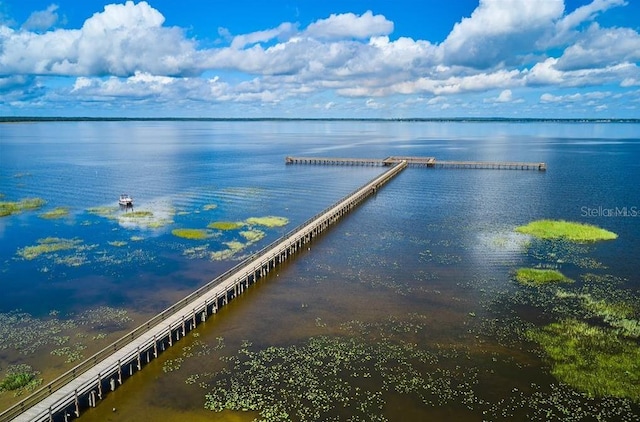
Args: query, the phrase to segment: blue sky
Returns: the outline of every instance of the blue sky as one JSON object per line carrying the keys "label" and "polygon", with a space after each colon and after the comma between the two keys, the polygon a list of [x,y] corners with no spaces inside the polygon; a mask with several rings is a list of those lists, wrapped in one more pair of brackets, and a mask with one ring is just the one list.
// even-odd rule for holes
{"label": "blue sky", "polygon": [[0,116],[191,117],[320,117],[381,118],[441,117],[640,118],[640,0],[400,0],[282,1],[154,0],[121,3],[89,0],[0,0]]}

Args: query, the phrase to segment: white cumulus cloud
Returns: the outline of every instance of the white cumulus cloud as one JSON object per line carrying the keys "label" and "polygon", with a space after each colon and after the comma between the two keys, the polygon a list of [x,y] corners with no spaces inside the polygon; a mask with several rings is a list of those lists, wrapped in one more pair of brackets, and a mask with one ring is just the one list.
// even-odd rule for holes
{"label": "white cumulus cloud", "polygon": [[542,1],[520,0],[480,0],[479,5],[469,18],[465,18],[455,25],[453,29],[441,46],[443,51],[444,61],[449,64],[460,65],[478,68],[489,68],[511,59],[520,51],[534,51],[537,43],[542,34],[553,29],[555,20],[562,16],[564,9],[563,0],[546,0]]}
{"label": "white cumulus cloud", "polygon": [[339,39],[348,39],[350,38],[363,39],[381,35],[389,35],[393,30],[394,24],[382,15],[373,15],[372,11],[368,11],[359,16],[352,13],[336,14],[332,14],[329,18],[319,20],[309,25],[305,31],[305,35],[313,38],[326,40]]}
{"label": "white cumulus cloud", "polygon": [[57,22],[59,18],[56,12],[60,6],[53,4],[43,11],[37,11],[32,13],[22,26],[22,28],[26,30],[43,31],[48,29],[54,26]]}

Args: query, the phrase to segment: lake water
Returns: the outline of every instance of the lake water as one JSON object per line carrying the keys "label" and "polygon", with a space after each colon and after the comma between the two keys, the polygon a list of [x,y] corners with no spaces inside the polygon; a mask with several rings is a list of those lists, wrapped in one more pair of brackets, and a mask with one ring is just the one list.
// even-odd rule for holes
{"label": "lake water", "polygon": [[[79,419],[88,421],[191,420],[413,420],[582,420],[588,416],[611,420],[640,420],[639,403],[625,393],[590,396],[582,388],[558,381],[554,363],[529,333],[562,321],[580,321],[613,334],[616,341],[638,348],[640,265],[640,124],[624,123],[411,122],[301,121],[176,121],[126,122],[47,122],[0,124],[0,202],[41,197],[46,205],[0,218],[0,377],[18,363],[29,364],[46,382],[131,329],[384,171],[383,167],[285,165],[286,155],[382,158],[392,155],[433,156],[442,160],[514,161],[547,162],[547,172],[408,168],[294,259],[233,302]],[[546,217],[594,224],[617,233],[617,240],[588,244],[540,241],[515,233],[515,227]],[[556,267],[575,282],[543,287],[521,286],[512,276],[519,267]],[[126,192],[135,199],[134,211],[118,209],[118,195]],[[224,403],[253,411],[206,411],[207,393],[211,407]],[[271,216],[286,218],[286,225],[259,224],[250,218]],[[175,236],[174,229],[198,229],[204,240]],[[629,383],[640,385],[640,366],[627,368]],[[1,392],[1,409],[17,400],[11,392]],[[624,309],[624,315],[604,315],[605,304]],[[208,225],[218,222],[242,222],[226,231]]]}

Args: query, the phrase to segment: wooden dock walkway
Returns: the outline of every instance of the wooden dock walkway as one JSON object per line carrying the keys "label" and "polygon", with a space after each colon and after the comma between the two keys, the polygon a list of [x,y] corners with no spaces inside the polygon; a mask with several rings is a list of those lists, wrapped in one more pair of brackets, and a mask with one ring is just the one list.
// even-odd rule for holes
{"label": "wooden dock walkway", "polygon": [[[245,291],[279,265],[295,254],[299,250],[378,190],[382,186],[407,167],[406,160],[387,164],[392,167],[371,181],[261,250],[253,256],[232,268],[126,335],[0,414],[0,422],[14,421],[18,422],[63,421],[79,416],[82,410],[96,405],[105,395],[114,390],[124,381],[202,322],[211,314]],[[368,160],[377,162],[383,160]]]}
{"label": "wooden dock walkway", "polygon": [[288,164],[308,164],[331,165],[377,165],[388,166],[402,162],[406,162],[408,166],[422,166],[432,168],[484,169],[511,170],[531,170],[546,171],[546,163],[542,162],[520,162],[498,161],[449,161],[445,160],[441,161],[433,157],[392,156],[382,159],[346,158],[316,157],[293,157],[289,156],[284,160]]}

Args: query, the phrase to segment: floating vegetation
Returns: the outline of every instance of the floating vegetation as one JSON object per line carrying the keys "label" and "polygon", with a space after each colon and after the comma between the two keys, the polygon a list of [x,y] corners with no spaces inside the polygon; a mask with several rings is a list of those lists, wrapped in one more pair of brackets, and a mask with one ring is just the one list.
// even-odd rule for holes
{"label": "floating vegetation", "polygon": [[239,252],[245,248],[245,244],[235,241],[230,242],[224,242],[229,248],[219,251],[210,252],[209,256],[212,261],[219,261],[229,259]]}
{"label": "floating vegetation", "polygon": [[476,372],[472,370],[463,371],[461,367],[451,370],[438,365],[438,358],[432,353],[421,350],[411,343],[384,341],[368,342],[360,338],[318,336],[308,339],[304,344],[285,347],[271,347],[256,351],[251,350],[248,343],[244,345],[237,356],[225,359],[233,364],[233,368],[214,374],[204,407],[214,411],[230,410],[259,412],[261,421],[304,420],[341,420],[340,415],[348,414],[351,420],[388,420],[382,415],[387,393],[416,396],[427,406],[442,406],[457,399],[468,400],[468,405],[472,407],[481,403],[474,395],[470,386],[477,383]]}
{"label": "floating vegetation", "polygon": [[74,316],[74,319],[78,325],[90,325],[93,329],[106,327],[110,326],[121,327],[132,321],[125,309],[116,308],[107,306],[102,306],[100,307],[86,310]]}
{"label": "floating vegetation", "polygon": [[106,218],[115,219],[119,209],[118,207],[110,206],[102,206],[98,207],[92,207],[87,209],[86,211],[91,214]]}
{"label": "floating vegetation", "polygon": [[109,241],[108,244],[115,247],[122,247],[127,245],[128,243],[125,241]]}
{"label": "floating vegetation", "polygon": [[59,251],[77,249],[83,242],[79,239],[66,239],[54,237],[50,237],[37,240],[38,245],[32,246],[28,246],[18,250],[17,254],[23,258],[29,260],[36,258],[44,254],[48,254]]}
{"label": "floating vegetation", "polygon": [[20,213],[24,211],[35,210],[40,208],[46,204],[46,201],[40,198],[27,198],[16,202],[8,201],[0,201],[0,217],[2,217]]}
{"label": "floating vegetation", "polygon": [[40,375],[40,371],[35,371],[30,365],[24,364],[20,364],[16,365],[12,365],[8,367],[4,379],[0,383],[0,392],[9,391],[14,391],[14,395],[18,396],[24,393],[33,391],[42,383],[42,379],[37,377]]}
{"label": "floating vegetation", "polygon": [[69,336],[61,334],[67,333],[83,325],[89,325],[91,329],[106,328],[120,328],[132,320],[125,310],[108,307],[93,308],[76,315],[71,315],[66,319],[59,319],[57,313],[52,313],[48,319],[36,318],[27,313],[15,311],[7,313],[0,313],[0,350],[13,349],[19,353],[27,355],[33,353],[40,348],[49,345],[62,346],[69,340]]}
{"label": "floating vegetation", "polygon": [[[211,353],[211,349],[207,344],[200,340],[195,340],[191,345],[183,347],[181,356],[173,359],[169,359],[164,362],[162,368],[164,372],[171,372],[179,370],[186,359],[196,356],[200,357],[209,355]],[[193,333],[193,337],[198,337],[197,333]]]}
{"label": "floating vegetation", "polygon": [[264,226],[269,228],[280,227],[285,226],[289,221],[286,217],[270,216],[266,216],[264,217],[251,217],[245,220],[246,223],[250,225],[257,225]]}
{"label": "floating vegetation", "polygon": [[245,223],[240,222],[239,222],[217,221],[219,222],[213,222],[208,225],[207,228],[213,229],[224,230],[235,230],[244,227]]}
{"label": "floating vegetation", "polygon": [[69,208],[67,207],[58,207],[46,212],[39,215],[41,218],[48,219],[57,219],[64,218],[69,216]]}
{"label": "floating vegetation", "polygon": [[558,380],[586,393],[591,397],[610,397],[627,398],[640,402],[640,349],[636,342],[619,338],[614,330],[589,325],[583,322],[572,319],[567,319],[557,323],[551,324],[541,329],[536,329],[529,332],[530,338],[539,344],[552,361],[552,373]]}
{"label": "floating vegetation", "polygon": [[612,240],[618,238],[617,234],[593,225],[581,223],[564,221],[565,220],[537,220],[526,225],[517,227],[516,231],[524,234],[528,234],[541,239],[564,239],[575,242],[593,242],[603,240]]}
{"label": "floating vegetation", "polygon": [[131,241],[136,242],[144,240],[144,237],[138,236],[131,236],[130,239]]}
{"label": "floating vegetation", "polygon": [[185,249],[183,252],[183,255],[190,259],[200,259],[205,258],[210,256],[210,252],[208,250],[208,245],[200,245],[202,246],[197,246]]}
{"label": "floating vegetation", "polygon": [[515,279],[522,284],[531,284],[538,285],[550,283],[567,282],[571,282],[573,281],[557,270],[549,269],[527,268],[519,268],[515,274]]}
{"label": "floating vegetation", "polygon": [[153,217],[153,212],[149,211],[132,211],[130,212],[126,212],[122,214],[119,218],[124,220],[131,219],[146,218]]}
{"label": "floating vegetation", "polygon": [[619,301],[613,302],[601,299],[595,299],[591,294],[585,293],[575,293],[559,290],[556,296],[560,299],[577,299],[588,312],[587,317],[596,317],[600,318],[613,328],[616,328],[623,336],[635,338],[640,338],[640,322],[633,318],[635,314],[634,306],[624,301]]}
{"label": "floating vegetation", "polygon": [[203,206],[203,210],[208,211],[216,209],[218,207],[217,204],[207,204]]}
{"label": "floating vegetation", "polygon": [[178,358],[166,360],[163,364],[162,369],[165,372],[172,372],[180,369],[183,362],[184,362],[184,358],[180,357],[178,357]]}
{"label": "floating vegetation", "polygon": [[173,229],[172,234],[177,237],[193,240],[202,240],[206,239],[210,237],[209,231],[202,229]]}
{"label": "floating vegetation", "polygon": [[81,352],[87,348],[87,346],[80,343],[75,343],[72,348],[68,346],[52,350],[51,355],[57,356],[61,356],[65,357],[65,363],[70,363],[81,360],[85,357]]}
{"label": "floating vegetation", "polygon": [[255,230],[241,231],[240,234],[241,236],[246,239],[249,244],[252,244],[257,242],[262,239],[266,236],[266,233],[260,230],[253,229]]}
{"label": "floating vegetation", "polygon": [[86,212],[111,220],[115,220],[123,227],[131,229],[156,229],[164,227],[173,223],[173,217],[176,213],[175,209],[167,201],[157,201],[148,203],[148,208],[134,211],[122,211],[119,206],[101,206],[88,208]]}

